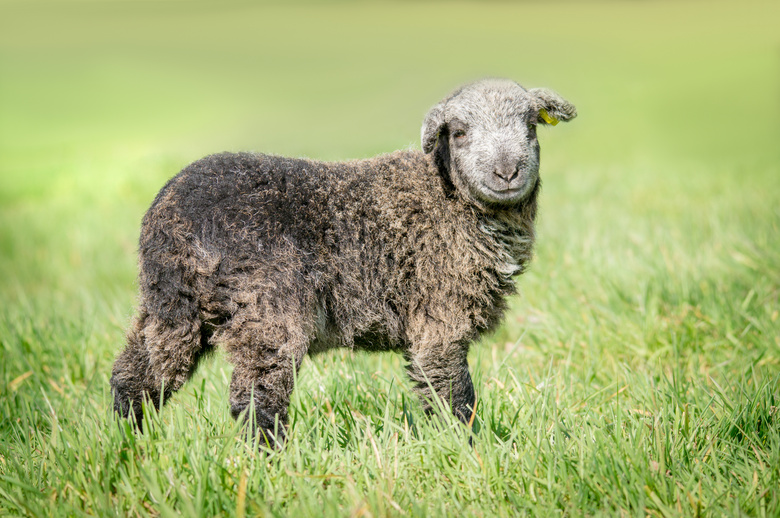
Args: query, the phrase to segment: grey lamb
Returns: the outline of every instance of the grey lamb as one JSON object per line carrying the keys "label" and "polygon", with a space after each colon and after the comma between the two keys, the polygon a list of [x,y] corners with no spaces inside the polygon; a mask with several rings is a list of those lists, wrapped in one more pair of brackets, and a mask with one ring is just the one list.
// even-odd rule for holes
{"label": "grey lamb", "polygon": [[461,421],[469,424],[474,413],[475,395],[466,360],[471,342],[498,326],[506,309],[506,297],[516,291],[513,276],[522,273],[531,256],[540,183],[537,126],[575,118],[575,107],[548,89],[526,89],[509,80],[490,79],[470,84],[455,91],[428,111],[422,126],[422,151],[399,151],[369,159],[336,163],[245,153],[225,153],[208,156],[187,166],[162,188],[142,221],[139,255],[140,304],[124,349],[115,362],[111,379],[115,411],[142,426],[142,402],[147,399],[159,407],[192,376],[201,358],[217,344],[223,347],[234,366],[230,388],[231,415],[246,420],[248,433],[273,443],[283,441],[294,374],[304,356],[338,347],[402,353],[408,363],[408,373],[428,413],[435,408],[431,387]]}

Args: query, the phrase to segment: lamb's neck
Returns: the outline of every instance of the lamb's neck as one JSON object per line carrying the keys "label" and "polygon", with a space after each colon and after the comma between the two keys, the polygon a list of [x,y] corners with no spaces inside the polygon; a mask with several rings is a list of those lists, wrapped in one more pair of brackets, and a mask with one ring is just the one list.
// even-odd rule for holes
{"label": "lamb's neck", "polygon": [[489,236],[498,246],[497,255],[500,262],[498,270],[501,274],[510,277],[524,272],[532,257],[535,234],[536,200],[538,189],[538,185],[529,197],[519,206],[511,208],[483,213],[480,219],[480,230]]}

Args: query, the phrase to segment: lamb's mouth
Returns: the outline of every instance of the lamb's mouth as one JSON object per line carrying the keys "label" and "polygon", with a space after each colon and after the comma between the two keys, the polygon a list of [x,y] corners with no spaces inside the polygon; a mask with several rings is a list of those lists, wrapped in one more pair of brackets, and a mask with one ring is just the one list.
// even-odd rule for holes
{"label": "lamb's mouth", "polygon": [[491,179],[482,182],[482,189],[483,195],[500,202],[517,202],[522,200],[533,191],[535,186],[539,180],[538,173],[529,172],[521,173],[519,177],[510,182],[496,182]]}
{"label": "lamb's mouth", "polygon": [[495,189],[485,185],[486,193],[489,197],[499,201],[514,201],[524,196],[529,190],[528,185],[524,183],[518,187],[509,187],[505,189]]}
{"label": "lamb's mouth", "polygon": [[497,194],[503,196],[510,196],[514,194],[518,193],[524,190],[524,185],[523,187],[513,188],[509,188],[497,190],[489,187],[488,188],[492,193]]}

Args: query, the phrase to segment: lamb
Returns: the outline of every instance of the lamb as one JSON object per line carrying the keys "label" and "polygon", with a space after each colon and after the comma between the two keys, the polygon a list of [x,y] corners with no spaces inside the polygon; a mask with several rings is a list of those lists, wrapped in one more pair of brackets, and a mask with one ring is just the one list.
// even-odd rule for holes
{"label": "lamb", "polygon": [[475,408],[475,395],[466,358],[471,343],[500,324],[515,285],[514,276],[523,272],[531,258],[540,182],[537,126],[575,118],[575,107],[548,89],[526,89],[511,80],[491,79],[465,85],[429,110],[422,125],[422,150],[398,151],[369,159],[335,163],[246,153],[225,153],[208,156],[187,166],[161,189],[142,221],[139,251],[140,308],[127,334],[127,345],[115,361],[111,381],[115,412],[142,427],[142,401],[162,404],[194,374],[200,360],[217,345],[223,347],[234,366],[230,387],[230,409],[234,418],[243,420],[248,433],[272,444],[282,444],[295,371],[305,356],[338,347],[403,353],[408,373],[427,413],[436,407],[432,389],[460,421],[470,424]]}

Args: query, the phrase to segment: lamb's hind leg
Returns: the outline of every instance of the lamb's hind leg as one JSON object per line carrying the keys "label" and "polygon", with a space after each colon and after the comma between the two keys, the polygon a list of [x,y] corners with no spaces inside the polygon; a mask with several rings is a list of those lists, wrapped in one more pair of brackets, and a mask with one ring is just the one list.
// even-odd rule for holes
{"label": "lamb's hind leg", "polygon": [[142,404],[145,399],[157,407],[162,404],[189,379],[196,369],[199,359],[210,349],[208,332],[202,328],[200,320],[196,317],[170,324],[149,314],[142,308],[127,335],[127,346],[115,361],[112,372],[111,385],[114,401],[114,411],[126,419],[134,415],[136,424],[141,430],[143,417]]}
{"label": "lamb's hind leg", "polygon": [[237,419],[242,418],[247,427],[247,434],[250,439],[257,435],[259,440],[268,444],[280,446],[285,441],[289,400],[294,387],[295,372],[299,367],[308,348],[309,338],[302,325],[300,315],[293,318],[275,317],[268,316],[260,321],[236,321],[234,329],[224,340],[232,362],[235,366],[230,385],[230,403],[232,416]]}

